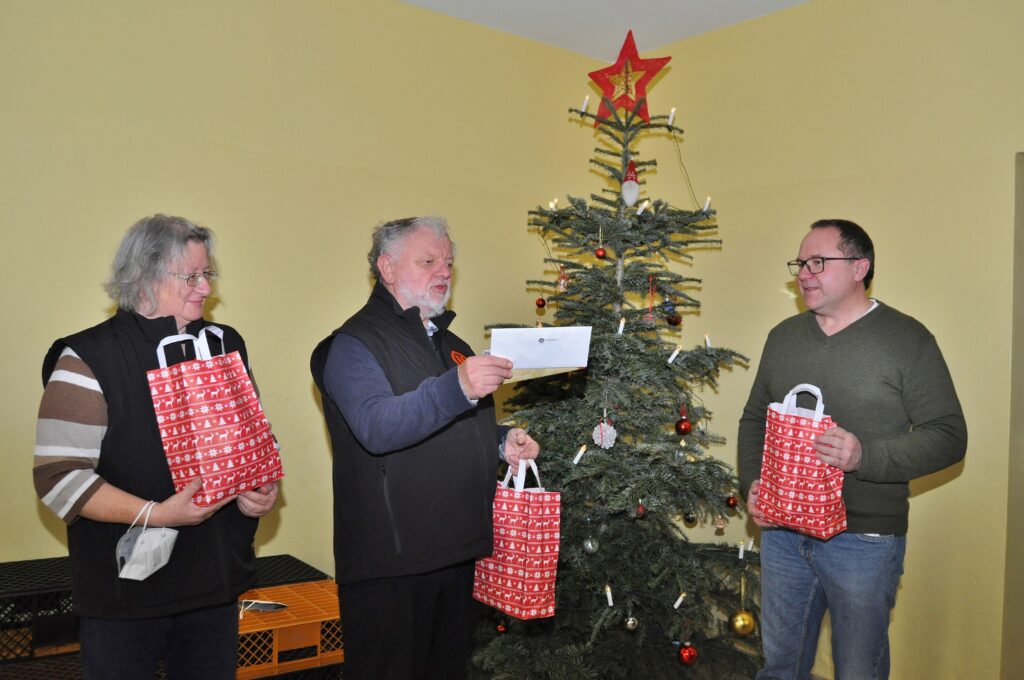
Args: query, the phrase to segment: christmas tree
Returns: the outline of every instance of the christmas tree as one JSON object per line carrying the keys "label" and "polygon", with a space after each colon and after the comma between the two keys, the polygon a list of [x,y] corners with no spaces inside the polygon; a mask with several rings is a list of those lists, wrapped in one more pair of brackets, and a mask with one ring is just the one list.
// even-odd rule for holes
{"label": "christmas tree", "polygon": [[682,317],[700,308],[693,295],[700,280],[678,274],[668,266],[691,259],[693,251],[717,246],[715,212],[707,206],[684,211],[656,198],[639,201],[642,175],[657,163],[640,157],[637,144],[646,135],[680,135],[671,115],[649,117],[644,87],[669,58],[639,59],[631,32],[615,65],[590,74],[604,92],[597,114],[570,108],[575,120],[592,121],[599,144],[591,161],[607,178],[607,185],[588,200],[571,196],[562,208],[557,201],[530,211],[530,224],[545,240],[552,279],[527,281],[557,326],[592,326],[588,368],[519,383],[509,402],[510,422],[526,428],[542,446],[541,470],[544,487],[561,492],[561,535],[554,617],[523,621],[497,613],[480,628],[473,670],[481,678],[644,678],[751,678],[758,667],[756,556],[738,546],[688,541],[686,529],[707,522],[720,528],[739,511],[734,472],[706,448],[726,441],[710,430],[700,390],[715,387],[720,369],[746,361],[740,353],[702,341],[687,349],[680,344]]}

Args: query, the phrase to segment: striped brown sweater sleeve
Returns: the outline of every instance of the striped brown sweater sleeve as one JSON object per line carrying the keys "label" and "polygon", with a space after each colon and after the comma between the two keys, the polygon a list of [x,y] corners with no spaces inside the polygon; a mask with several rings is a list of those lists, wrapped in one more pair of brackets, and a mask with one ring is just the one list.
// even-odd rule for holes
{"label": "striped brown sweater sleeve", "polygon": [[106,482],[94,472],[98,463],[102,441],[107,428],[107,405],[101,389],[89,367],[69,348],[65,348],[57,362],[44,391],[39,410],[33,466],[33,480],[38,495],[44,504],[67,523],[74,521],[87,501]]}

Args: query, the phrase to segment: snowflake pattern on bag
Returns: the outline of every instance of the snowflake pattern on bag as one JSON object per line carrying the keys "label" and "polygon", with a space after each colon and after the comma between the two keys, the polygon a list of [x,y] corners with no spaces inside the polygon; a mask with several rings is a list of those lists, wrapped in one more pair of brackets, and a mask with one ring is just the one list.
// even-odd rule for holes
{"label": "snowflake pattern on bag", "polygon": [[783,413],[781,404],[773,403],[768,408],[762,467],[758,497],[758,504],[770,522],[822,539],[826,539],[846,530],[846,509],[842,497],[843,471],[819,460],[813,451],[816,437],[835,424],[828,415],[816,423],[813,418]]}
{"label": "snowflake pattern on bag", "polygon": [[192,501],[203,508],[283,477],[282,465],[271,429],[239,353],[235,351],[208,359],[193,360],[147,372],[153,404],[175,490],[179,491],[198,475],[204,482]]}
{"label": "snowflake pattern on bag", "polygon": [[494,531],[494,548],[492,556],[477,561],[474,579],[473,597],[482,602],[518,619],[529,619],[555,616],[555,588],[560,538],[560,494],[556,492],[534,491],[516,491],[498,484],[493,509]]}

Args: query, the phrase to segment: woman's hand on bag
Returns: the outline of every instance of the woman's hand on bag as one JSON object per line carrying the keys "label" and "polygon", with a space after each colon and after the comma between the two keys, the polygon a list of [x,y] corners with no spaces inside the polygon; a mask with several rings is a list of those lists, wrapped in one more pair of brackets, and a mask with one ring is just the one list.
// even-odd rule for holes
{"label": "woman's hand on bag", "polygon": [[200,507],[192,502],[192,498],[199,490],[202,484],[202,479],[198,476],[192,480],[179,492],[162,502],[155,505],[151,514],[150,525],[170,527],[179,526],[192,526],[200,524],[208,519],[232,499],[229,498],[208,507]]}
{"label": "woman's hand on bag", "polygon": [[817,438],[815,448],[818,459],[827,464],[840,469],[845,472],[851,472],[859,469],[862,456],[862,449],[860,441],[856,436],[837,426],[828,429]]}
{"label": "woman's hand on bag", "polygon": [[746,507],[751,517],[758,526],[763,527],[774,527],[776,525],[767,520],[766,516],[759,506],[759,480],[755,480],[748,491]]}
{"label": "woman's hand on bag", "polygon": [[244,515],[255,518],[261,517],[269,512],[276,502],[279,490],[279,483],[275,481],[264,485],[254,490],[243,492],[237,496],[237,502],[240,512]]}
{"label": "woman's hand on bag", "polygon": [[524,430],[520,428],[513,428],[507,433],[504,444],[503,453],[505,460],[514,474],[518,472],[519,462],[523,459],[535,459],[539,454],[540,448],[538,443]]}

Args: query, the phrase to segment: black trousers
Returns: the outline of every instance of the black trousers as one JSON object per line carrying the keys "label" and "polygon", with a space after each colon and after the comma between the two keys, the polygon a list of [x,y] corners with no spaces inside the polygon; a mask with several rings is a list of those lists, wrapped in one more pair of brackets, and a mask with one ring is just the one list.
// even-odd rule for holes
{"label": "black trousers", "polygon": [[345,680],[460,680],[468,677],[468,660],[472,651],[474,630],[483,606],[472,598],[474,562],[470,561],[424,574],[368,580],[341,585],[338,590],[345,645]]}
{"label": "black trousers", "polygon": [[159,661],[164,660],[167,680],[235,680],[238,642],[238,609],[235,603],[155,619],[119,620],[84,618],[80,620],[81,657],[84,680],[149,680],[155,678]]}

